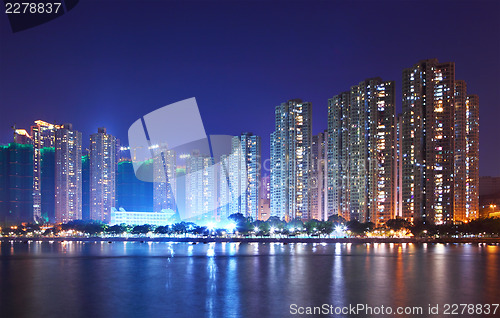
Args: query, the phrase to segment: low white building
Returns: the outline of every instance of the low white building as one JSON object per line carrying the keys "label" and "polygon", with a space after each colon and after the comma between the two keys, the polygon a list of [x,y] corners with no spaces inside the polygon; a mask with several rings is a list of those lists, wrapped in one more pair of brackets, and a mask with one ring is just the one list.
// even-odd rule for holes
{"label": "low white building", "polygon": [[131,225],[141,225],[146,224],[158,226],[164,226],[172,223],[171,220],[175,213],[172,209],[164,209],[159,212],[142,212],[126,211],[122,208],[116,211],[116,208],[112,208],[110,225],[122,224]]}

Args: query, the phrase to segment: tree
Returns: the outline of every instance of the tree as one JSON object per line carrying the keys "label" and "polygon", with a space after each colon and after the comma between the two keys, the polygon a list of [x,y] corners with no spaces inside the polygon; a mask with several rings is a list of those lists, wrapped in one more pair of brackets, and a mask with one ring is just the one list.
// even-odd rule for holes
{"label": "tree", "polygon": [[151,231],[151,225],[145,224],[143,225],[138,225],[134,226],[131,232],[133,234],[146,234]]}
{"label": "tree", "polygon": [[179,234],[185,234],[187,230],[186,223],[184,222],[180,222],[182,223],[176,223],[172,225],[172,229],[174,233]]}
{"label": "tree", "polygon": [[246,220],[246,219],[243,214],[239,213],[236,213],[229,215],[228,219],[232,221],[237,225],[243,224]]}
{"label": "tree", "polygon": [[418,220],[414,221],[413,225],[410,230],[413,234],[416,237],[420,237],[433,236],[437,233],[435,225],[430,223],[429,221],[425,221],[421,219],[416,219]]}
{"label": "tree", "polygon": [[346,219],[341,216],[337,214],[332,214],[334,215],[329,216],[327,221],[330,222],[334,223],[336,225],[345,224],[347,222]]}
{"label": "tree", "polygon": [[372,222],[360,223],[359,221],[355,220],[350,220],[352,221],[347,222],[347,228],[353,233],[359,235],[365,235],[366,232],[370,231],[374,228],[374,224]]}
{"label": "tree", "polygon": [[411,223],[408,221],[404,219],[400,218],[395,218],[397,219],[392,219],[388,220],[385,224],[386,227],[395,231],[398,231],[402,229],[410,229],[411,227]]}
{"label": "tree", "polygon": [[295,231],[302,232],[304,227],[304,224],[301,219],[297,218],[288,223],[288,228],[291,229],[293,228]]}
{"label": "tree", "polygon": [[321,234],[328,235],[329,235],[334,231],[334,227],[335,227],[334,223],[330,221],[324,221],[319,223],[319,228],[318,228]]}
{"label": "tree", "polygon": [[316,219],[312,219],[308,221],[304,224],[304,226],[306,229],[307,234],[310,235],[318,231],[319,225],[319,221],[315,220]]}
{"label": "tree", "polygon": [[256,221],[259,230],[259,234],[262,236],[263,235],[269,235],[271,226],[270,225],[268,222],[264,221]]}
{"label": "tree", "polygon": [[155,234],[168,234],[169,232],[169,227],[167,226],[158,226],[154,231]]}
{"label": "tree", "polygon": [[202,235],[206,233],[207,231],[207,227],[203,226],[196,226],[192,231],[192,233],[198,235]]}
{"label": "tree", "polygon": [[110,234],[117,235],[121,234],[127,230],[126,226],[123,224],[119,225],[114,225],[106,229],[106,232]]}

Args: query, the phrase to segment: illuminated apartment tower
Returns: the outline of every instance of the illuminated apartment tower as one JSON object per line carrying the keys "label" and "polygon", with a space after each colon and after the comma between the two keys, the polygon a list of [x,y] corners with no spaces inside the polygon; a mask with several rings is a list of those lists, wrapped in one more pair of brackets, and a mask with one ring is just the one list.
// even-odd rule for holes
{"label": "illuminated apartment tower", "polygon": [[47,222],[54,223],[55,221],[55,166],[56,168],[55,159],[55,147],[47,147],[40,149],[40,167],[41,175],[40,181],[43,186],[41,188],[41,203],[42,219]]}
{"label": "illuminated apartment tower", "polygon": [[55,175],[55,214],[56,222],[68,222],[74,220],[82,219],[82,172],[81,168],[82,162],[81,149],[82,133],[72,129],[72,124],[64,124],[55,132],[55,156],[56,160]]}
{"label": "illuminated apartment tower", "polygon": [[394,206],[394,213],[395,217],[403,218],[402,209],[403,203],[402,188],[403,190],[402,183],[403,178],[402,175],[402,166],[403,160],[402,145],[403,137],[402,132],[402,128],[403,118],[401,114],[395,118],[394,133],[394,170],[394,194],[393,198]]}
{"label": "illuminated apartment tower", "polygon": [[329,215],[339,215],[348,220],[350,219],[350,207],[349,188],[348,184],[349,176],[348,161],[342,158],[348,158],[349,150],[349,139],[348,126],[350,103],[350,92],[343,92],[328,100],[328,130],[327,171],[328,175],[327,192],[327,209]]}
{"label": "illuminated apartment tower", "polygon": [[271,135],[271,215],[288,220],[297,218],[305,220],[310,219],[309,180],[311,165],[312,116],[312,104],[295,98],[275,107],[275,130]]}
{"label": "illuminated apartment tower", "polygon": [[33,222],[33,146],[29,144],[21,144],[13,142],[8,145],[0,145],[0,227],[6,225],[18,225],[22,222]]}
{"label": "illuminated apartment tower", "polygon": [[91,207],[90,191],[91,193],[90,178],[90,157],[88,153],[88,148],[87,153],[82,155],[82,220],[87,220],[85,221],[91,220],[90,205]]}
{"label": "illuminated apartment tower", "polygon": [[115,137],[107,133],[105,128],[98,128],[98,132],[90,135],[89,161],[90,183],[90,219],[106,223],[110,223],[111,212],[111,208],[115,207],[116,199],[116,169],[117,161],[116,144],[117,142]]}
{"label": "illuminated apartment tower", "polygon": [[30,134],[24,129],[15,129],[14,127],[14,143],[23,144],[28,144],[33,145],[33,140]]}
{"label": "illuminated apartment tower", "polygon": [[328,120],[328,212],[335,214],[339,214],[347,219],[356,219],[362,222],[370,221],[378,225],[382,224],[394,216],[393,196],[393,159],[394,111],[395,107],[394,98],[394,81],[383,82],[379,77],[363,81],[359,85],[351,87],[350,91],[339,94],[329,99]]}
{"label": "illuminated apartment tower", "polygon": [[453,62],[439,63],[437,59],[428,59],[421,62],[403,71],[403,218],[420,218],[440,224],[452,221],[465,221],[477,217],[477,198],[478,180],[477,176],[478,154],[478,135],[479,125],[477,96],[466,96],[465,81],[455,81],[455,66]]}
{"label": "illuminated apartment tower", "polygon": [[165,146],[160,145],[158,146],[152,146],[151,150],[154,155],[153,166],[153,178],[154,182],[153,187],[153,211],[160,212],[165,209],[169,209],[176,210],[176,154],[174,150],[170,150]]}
{"label": "illuminated apartment tower", "polygon": [[197,153],[192,153],[186,161],[186,178],[185,182],[186,188],[186,218],[192,220],[211,219],[216,218],[217,210],[216,211],[217,195],[217,173],[213,158],[208,155],[205,155]]}
{"label": "illuminated apartment tower", "polygon": [[[259,136],[256,136],[251,133],[243,133],[239,136],[232,137],[231,155],[226,158],[220,171],[221,175],[220,179],[221,189],[221,200],[223,196],[222,186],[228,182],[227,186],[229,194],[228,199],[229,214],[240,213],[247,217],[252,217],[255,221],[258,217],[259,193],[259,182],[261,175],[261,169],[260,165],[261,155],[261,141]],[[224,174],[227,166],[227,176]]]}
{"label": "illuminated apartment tower", "polygon": [[42,201],[41,194],[42,196],[41,169],[40,165],[41,159],[41,149],[49,147],[55,147],[55,133],[61,126],[52,124],[40,120],[36,120],[34,125],[31,126],[31,136],[34,148],[34,155],[33,194],[33,212],[35,220],[40,219],[42,215],[46,216],[55,212],[51,211],[42,211]]}
{"label": "illuminated apartment tower", "polygon": [[455,86],[455,151],[454,206],[454,221],[467,222],[478,217],[479,206],[478,179],[479,125],[479,118],[478,97],[475,95],[467,95],[466,83],[461,80],[457,80]]}
{"label": "illuminated apartment tower", "polygon": [[270,175],[266,175],[261,178],[261,182],[259,188],[259,207],[258,220],[266,221],[270,216]]}
{"label": "illuminated apartment tower", "polygon": [[312,137],[311,156],[311,176],[309,185],[309,189],[311,205],[311,218],[318,220],[328,220],[327,205],[327,141],[327,131],[318,134]]}

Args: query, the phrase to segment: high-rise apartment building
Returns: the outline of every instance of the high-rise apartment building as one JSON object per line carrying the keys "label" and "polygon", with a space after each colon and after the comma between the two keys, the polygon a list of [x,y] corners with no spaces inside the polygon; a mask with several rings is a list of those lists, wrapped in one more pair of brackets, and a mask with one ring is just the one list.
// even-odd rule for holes
{"label": "high-rise apartment building", "polygon": [[393,168],[394,174],[393,178],[394,182],[394,193],[393,197],[394,207],[394,216],[401,218],[403,217],[402,209],[403,205],[403,195],[402,197],[403,189],[402,183],[403,181],[402,171],[403,154],[402,149],[403,141],[402,128],[403,118],[401,114],[395,118],[394,133],[394,158],[393,162],[394,170]]}
{"label": "high-rise apartment building", "polygon": [[27,144],[10,143],[8,146],[0,146],[0,224],[5,225],[16,225],[22,222],[33,222],[33,145]]}
{"label": "high-rise apartment building", "polygon": [[312,104],[295,98],[275,107],[275,130],[271,135],[271,215],[288,220],[297,218],[305,220],[310,219],[309,181],[311,166],[312,117]]}
{"label": "high-rise apartment building", "polygon": [[311,176],[309,184],[309,189],[311,205],[311,218],[318,220],[328,220],[327,199],[327,180],[328,175],[327,170],[327,157],[328,151],[327,147],[328,143],[328,134],[326,131],[312,137],[311,156]]}
{"label": "high-rise apartment building", "polygon": [[395,99],[394,88],[394,81],[383,81],[379,78],[372,78],[351,87],[350,91],[339,94],[329,99],[328,118],[328,208],[329,214],[338,214],[347,219],[356,219],[362,222],[370,221],[378,225],[382,224],[394,216],[393,195],[393,160],[394,154],[393,139]]}
{"label": "high-rise apartment building", "polygon": [[56,168],[55,159],[55,147],[46,147],[41,149],[40,150],[40,184],[42,184],[41,191],[41,210],[42,214],[41,216],[44,221],[53,223],[55,220],[55,166]]}
{"label": "high-rise apartment building", "polygon": [[266,221],[270,216],[270,175],[266,175],[261,178],[261,181],[259,189],[259,210],[257,219],[259,220]]}
{"label": "high-rise apartment building", "polygon": [[81,146],[82,140],[82,133],[72,129],[72,124],[65,124],[55,131],[55,156],[56,160],[55,177],[55,216],[56,222],[61,222],[65,223],[74,220],[82,219],[82,171],[81,167],[82,161],[82,150]]}
{"label": "high-rise apartment building", "polygon": [[14,143],[23,144],[29,144],[33,145],[33,140],[30,134],[24,129],[15,129],[15,126],[14,128]]}
{"label": "high-rise apartment building", "polygon": [[217,177],[218,173],[212,157],[207,155],[194,152],[186,160],[186,173],[185,177],[186,195],[185,218],[193,220],[214,219],[217,217],[217,204],[218,200],[217,191]]}
{"label": "high-rise apartment building", "polygon": [[41,195],[43,186],[41,182],[41,169],[40,165],[41,155],[41,149],[49,147],[55,147],[55,133],[61,126],[53,124],[38,119],[31,127],[31,136],[34,149],[34,161],[33,186],[33,212],[35,220],[40,219],[42,215],[47,215],[54,212],[52,211],[42,211],[41,201],[42,201]]}
{"label": "high-rise apartment building", "polygon": [[165,209],[171,209],[176,212],[176,154],[174,150],[170,150],[166,147],[168,146],[154,145],[151,150],[154,155],[153,162],[153,185],[154,191],[153,195],[154,199],[153,212],[160,212]]}
{"label": "high-rise apartment building", "polygon": [[455,80],[455,64],[452,62],[440,63],[436,58],[422,61],[403,71],[403,217],[408,219],[421,218],[438,224],[454,221],[466,221],[477,217],[478,205],[477,193],[478,189],[478,141],[479,121],[477,95],[467,95],[465,82]]}
{"label": "high-rise apartment building", "polygon": [[231,152],[229,156],[223,155],[221,159],[221,164],[219,170],[220,179],[219,186],[220,205],[223,212],[221,218],[225,218],[234,213],[240,213],[247,217],[252,217],[255,221],[258,217],[259,201],[259,183],[261,175],[261,141],[260,137],[249,133],[243,133],[239,136],[234,136],[231,141]]}
{"label": "high-rise apartment building", "polygon": [[88,153],[82,155],[82,220],[91,220],[90,207],[90,157]]}
{"label": "high-rise apartment building", "polygon": [[116,206],[116,169],[117,161],[116,144],[117,142],[115,137],[107,133],[106,128],[98,128],[98,132],[90,135],[89,159],[90,185],[90,219],[106,223],[110,223],[111,208]]}
{"label": "high-rise apartment building", "polygon": [[455,87],[455,155],[454,196],[453,221],[467,222],[479,216],[479,112],[478,95],[467,95],[466,84],[463,80],[457,80]]}
{"label": "high-rise apartment building", "polygon": [[117,187],[116,191],[117,199],[116,208],[122,208],[128,211],[147,212],[153,212],[153,182],[145,182],[138,179],[135,174],[132,162],[130,158],[122,158],[118,164],[116,181]]}

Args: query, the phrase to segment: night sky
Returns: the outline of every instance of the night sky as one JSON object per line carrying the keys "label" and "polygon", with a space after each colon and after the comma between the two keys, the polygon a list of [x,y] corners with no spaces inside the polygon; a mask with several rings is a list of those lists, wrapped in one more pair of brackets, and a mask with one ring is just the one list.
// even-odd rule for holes
{"label": "night sky", "polygon": [[19,128],[27,128],[37,119],[60,123],[69,122],[84,134],[84,145],[88,145],[88,136],[103,125],[126,144],[128,127],[138,118],[162,106],[195,96],[208,134],[238,134],[247,130],[262,136],[263,157],[269,157],[269,134],[274,130],[274,107],[287,99],[300,98],[313,103],[313,132],[317,133],[327,128],[327,99],[370,77],[380,76],[383,80],[396,80],[397,108],[401,112],[401,84],[402,70],[425,58],[438,58],[441,62],[452,61],[456,62],[456,78],[467,81],[469,94],[478,94],[480,101],[480,175],[500,175],[500,132],[500,1],[450,1],[414,2],[410,1],[326,2],[242,2],[106,1],[87,1],[83,0],[73,10],[50,22],[22,32],[12,33],[6,14],[0,12],[0,143],[9,143],[12,138],[11,126],[15,123]]}

